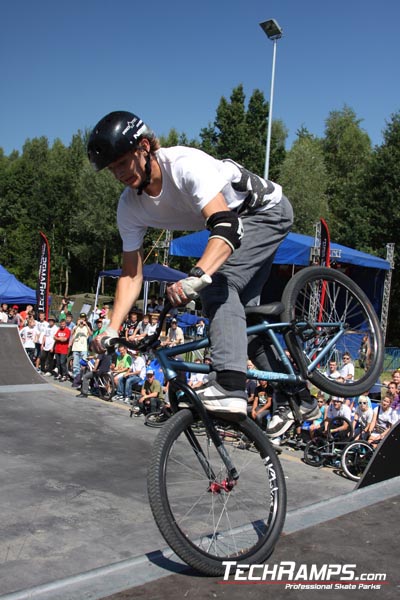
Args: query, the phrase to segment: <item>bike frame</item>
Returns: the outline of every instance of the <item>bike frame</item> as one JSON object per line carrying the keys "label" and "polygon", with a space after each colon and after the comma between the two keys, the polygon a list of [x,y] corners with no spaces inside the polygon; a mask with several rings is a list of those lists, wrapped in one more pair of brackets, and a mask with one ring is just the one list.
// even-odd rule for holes
{"label": "bike frame", "polygon": [[[296,373],[291,362],[287,356],[277,334],[285,334],[293,328],[291,323],[270,323],[265,319],[261,323],[247,327],[247,335],[264,335],[272,344],[286,372],[277,372],[252,369],[247,371],[247,378],[259,380],[266,380],[270,382],[299,383],[304,382],[309,374],[319,365],[330,352],[344,332],[343,324],[339,322],[326,324],[318,322],[318,330],[327,327],[337,327],[339,332],[319,351],[313,350],[313,359],[305,370],[300,364],[301,374]],[[191,342],[168,348],[158,348],[154,350],[165,375],[167,381],[176,378],[178,373],[183,371],[209,374],[210,366],[181,360],[171,360],[171,357],[207,348],[210,344],[210,338],[206,337]],[[294,326],[298,332],[309,330],[311,324],[299,322]]]}

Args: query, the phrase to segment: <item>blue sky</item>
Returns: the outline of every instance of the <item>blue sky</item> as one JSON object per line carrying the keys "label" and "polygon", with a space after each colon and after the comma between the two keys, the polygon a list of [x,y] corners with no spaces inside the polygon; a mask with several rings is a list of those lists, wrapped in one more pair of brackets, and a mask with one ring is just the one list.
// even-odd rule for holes
{"label": "blue sky", "polygon": [[117,109],[130,110],[141,116],[159,134],[167,134],[172,127],[192,137],[198,137],[200,130],[213,121],[221,96],[229,97],[234,87],[242,82],[247,98],[258,87],[269,100],[273,46],[258,24],[274,17],[284,30],[284,37],[278,42],[273,117],[282,119],[289,131],[287,147],[291,146],[297,129],[303,125],[316,135],[322,135],[328,113],[346,104],[353,108],[375,145],[382,142],[381,133],[392,113],[400,111],[399,37],[400,5],[399,0],[335,0],[202,0],[198,2],[180,0],[140,2],[133,0],[58,0],[16,0],[3,3],[0,24],[1,79],[0,144],[7,156],[13,149],[21,150],[26,139],[44,135],[52,142],[58,137],[68,146],[74,133],[94,125],[104,114]]}

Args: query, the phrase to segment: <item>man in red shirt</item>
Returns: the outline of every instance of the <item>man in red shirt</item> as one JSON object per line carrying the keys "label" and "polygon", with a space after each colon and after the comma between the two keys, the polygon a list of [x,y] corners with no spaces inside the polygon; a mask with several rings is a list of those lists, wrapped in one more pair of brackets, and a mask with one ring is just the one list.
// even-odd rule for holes
{"label": "man in red shirt", "polygon": [[69,345],[69,341],[71,333],[70,329],[66,325],[66,319],[61,319],[59,324],[59,328],[54,336],[55,344],[54,350],[55,352],[56,365],[58,370],[57,379],[65,382],[68,378],[67,365],[67,360]]}

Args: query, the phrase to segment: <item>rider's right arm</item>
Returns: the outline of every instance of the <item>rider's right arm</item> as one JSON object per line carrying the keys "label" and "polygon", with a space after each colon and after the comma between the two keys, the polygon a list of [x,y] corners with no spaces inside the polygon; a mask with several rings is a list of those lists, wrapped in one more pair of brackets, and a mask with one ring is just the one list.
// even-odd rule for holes
{"label": "rider's right arm", "polygon": [[109,327],[117,331],[131,308],[136,302],[140,294],[143,280],[143,257],[141,249],[123,253],[122,260],[122,272],[117,285],[111,320]]}

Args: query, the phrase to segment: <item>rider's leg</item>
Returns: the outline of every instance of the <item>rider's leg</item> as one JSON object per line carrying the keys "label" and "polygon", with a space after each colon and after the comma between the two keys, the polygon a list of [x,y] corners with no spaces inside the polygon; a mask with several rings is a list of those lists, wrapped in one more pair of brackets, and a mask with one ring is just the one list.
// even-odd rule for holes
{"label": "rider's leg", "polygon": [[289,231],[292,221],[292,208],[284,196],[279,204],[264,212],[243,217],[244,234],[241,247],[237,249],[213,277],[213,282],[201,294],[204,309],[210,320],[211,353],[213,361],[213,368],[216,373],[216,380],[211,379],[207,385],[198,394],[208,410],[242,418],[246,415],[246,395],[245,391],[247,350],[246,322],[244,310],[244,306],[250,303],[257,304],[264,284],[269,275],[275,252]]}

